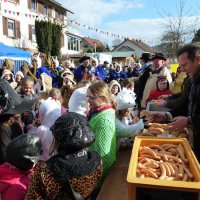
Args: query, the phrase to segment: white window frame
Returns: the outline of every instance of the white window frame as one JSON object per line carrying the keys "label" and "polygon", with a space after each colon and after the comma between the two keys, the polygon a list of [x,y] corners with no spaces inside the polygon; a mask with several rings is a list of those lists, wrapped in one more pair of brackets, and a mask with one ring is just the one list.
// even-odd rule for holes
{"label": "white window frame", "polygon": [[68,50],[76,51],[80,51],[79,39],[75,37],[72,36],[68,36]]}
{"label": "white window frame", "polygon": [[[8,36],[11,37],[15,37],[15,21],[11,19],[8,19]],[[9,24],[12,24],[11,26],[13,27],[11,29],[9,26]]]}

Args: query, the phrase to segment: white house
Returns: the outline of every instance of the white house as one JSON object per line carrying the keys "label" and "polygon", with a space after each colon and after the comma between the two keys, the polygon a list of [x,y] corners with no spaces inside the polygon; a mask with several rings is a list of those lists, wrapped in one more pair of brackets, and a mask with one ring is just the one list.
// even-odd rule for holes
{"label": "white house", "polygon": [[155,50],[151,48],[151,47],[139,40],[133,40],[135,39],[131,40],[128,39],[124,41],[113,49],[112,52],[133,52],[136,56],[137,58],[141,57],[142,53],[146,52],[155,53]]}
{"label": "white house", "polygon": [[[0,12],[1,10],[0,21],[0,42],[8,45],[31,50],[36,50],[37,47],[35,33],[35,19],[38,18],[44,20],[49,20],[47,19],[55,20],[55,19],[61,23],[67,25],[67,18],[68,14],[73,12],[65,8],[59,3],[53,0],[5,0],[1,2]],[[61,49],[61,54],[68,54],[71,50],[67,48],[69,44],[68,39],[68,35],[66,34],[67,26],[63,30],[63,35],[61,41],[62,48]],[[74,50],[73,53],[77,51],[79,54],[80,47]]]}

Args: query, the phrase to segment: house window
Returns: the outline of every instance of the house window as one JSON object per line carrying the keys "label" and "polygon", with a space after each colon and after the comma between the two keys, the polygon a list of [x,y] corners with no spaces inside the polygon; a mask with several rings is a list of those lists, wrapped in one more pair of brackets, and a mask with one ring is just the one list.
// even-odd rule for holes
{"label": "house window", "polygon": [[31,9],[35,11],[37,11],[37,4],[36,0],[31,0]]}
{"label": "house window", "polygon": [[55,18],[58,19],[59,19],[59,13],[56,9],[55,11]]}
{"label": "house window", "polygon": [[44,5],[44,15],[48,15],[48,6]]}
{"label": "house window", "polygon": [[15,21],[10,19],[8,19],[8,36],[11,37],[15,37]]}
{"label": "house window", "polygon": [[32,26],[32,40],[35,41],[36,41],[36,37],[35,26]]}
{"label": "house window", "polygon": [[77,38],[70,36],[68,36],[68,50],[79,51],[80,51],[79,40]]}

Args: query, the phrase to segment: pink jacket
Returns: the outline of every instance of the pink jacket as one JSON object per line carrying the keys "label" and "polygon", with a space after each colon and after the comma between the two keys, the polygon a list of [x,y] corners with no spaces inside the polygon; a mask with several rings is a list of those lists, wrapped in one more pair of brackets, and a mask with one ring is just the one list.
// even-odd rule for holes
{"label": "pink jacket", "polygon": [[9,200],[13,199],[18,200],[24,200],[26,193],[27,188],[30,181],[29,175],[33,173],[33,169],[31,169],[25,172],[21,171],[8,163],[3,163],[5,164],[0,165],[0,187],[1,199],[4,200]]}

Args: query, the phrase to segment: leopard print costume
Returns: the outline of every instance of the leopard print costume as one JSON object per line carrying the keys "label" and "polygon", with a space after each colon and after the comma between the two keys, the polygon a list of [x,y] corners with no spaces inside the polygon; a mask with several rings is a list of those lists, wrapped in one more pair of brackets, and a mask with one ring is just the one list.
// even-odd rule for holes
{"label": "leopard print costume", "polygon": [[[33,174],[31,182],[28,188],[27,194],[25,200],[70,200],[69,196],[65,193],[63,191],[60,186],[55,180],[52,173],[49,169],[46,162],[40,161],[39,161],[36,166],[35,173]],[[69,180],[70,184],[76,192],[80,193],[83,198],[87,200],[91,198],[89,196],[95,187],[102,173],[102,166],[100,165],[95,172],[89,175],[73,178]]]}

